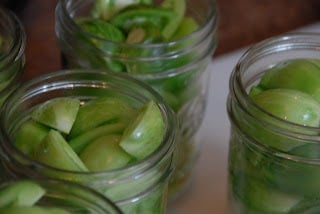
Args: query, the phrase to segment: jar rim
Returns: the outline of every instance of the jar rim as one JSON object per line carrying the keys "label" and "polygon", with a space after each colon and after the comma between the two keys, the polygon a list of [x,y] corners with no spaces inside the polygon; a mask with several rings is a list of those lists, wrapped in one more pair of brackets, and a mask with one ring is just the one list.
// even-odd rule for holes
{"label": "jar rim", "polygon": [[6,52],[0,58],[0,60],[2,63],[1,67],[4,71],[6,67],[11,66],[12,63],[17,60],[21,58],[24,53],[26,45],[26,35],[24,27],[22,23],[18,17],[11,11],[4,8],[0,8],[0,16],[2,20],[6,22],[6,29],[8,29],[9,33],[12,38],[12,42],[10,46]]}
{"label": "jar rim", "polygon": [[[110,211],[118,213],[122,213],[118,206],[112,201],[108,198],[97,191],[93,190],[93,189],[78,183],[73,182],[65,180],[52,179],[36,178],[19,178],[12,180],[6,180],[0,184],[0,189],[5,188],[9,186],[18,182],[33,182],[39,185],[47,191],[49,189],[49,197],[57,197],[56,192],[65,192],[69,193],[66,196],[71,194],[73,196],[72,198],[84,200],[87,202],[90,202],[90,204],[94,204],[100,208],[104,211]],[[88,193],[90,196],[88,199]],[[55,192],[52,194],[51,191]],[[72,191],[75,189],[77,191]],[[90,199],[90,201],[87,200]]]}
{"label": "jar rim", "polygon": [[257,43],[249,47],[241,56],[236,65],[236,67],[248,62],[248,59],[253,60],[251,59],[258,60],[254,56],[258,53],[264,54],[262,56],[271,54],[275,52],[281,52],[289,50],[310,48],[314,49],[319,50],[320,42],[320,33],[314,32],[291,32],[280,35],[271,37]]}
{"label": "jar rim", "polygon": [[[56,20],[55,31],[62,54],[65,54],[67,59],[69,54],[71,59],[74,58],[80,62],[83,58],[85,62],[89,61],[87,64],[79,65],[81,67],[98,67],[91,64],[90,60],[84,56],[78,56],[77,49],[92,54],[98,58],[115,60],[124,65],[131,64],[135,65],[136,62],[141,62],[142,66],[141,70],[137,72],[130,72],[129,75],[142,80],[155,80],[183,74],[189,72],[194,69],[197,69],[196,65],[208,62],[209,57],[212,57],[217,45],[216,39],[218,12],[216,6],[216,0],[204,0],[211,3],[208,8],[209,13],[207,18],[198,30],[183,38],[166,43],[136,44],[129,44],[101,39],[101,42],[110,48],[102,50],[86,42],[82,42],[78,39],[74,39],[82,35],[86,36],[81,28],[75,21],[73,17],[75,12],[67,12],[69,11],[76,10],[86,4],[86,0],[78,1],[64,0],[60,0],[57,5],[55,10]],[[132,50],[133,53],[138,53],[146,50],[156,54],[150,54],[144,57],[139,54],[128,55],[121,52],[109,52],[114,49],[121,50]],[[170,64],[175,63],[177,58],[181,61],[185,60],[187,62],[179,63],[179,61],[173,66]],[[98,41],[95,37],[95,41]]]}
{"label": "jar rim", "polygon": [[[175,45],[179,44],[191,39],[200,38],[200,42],[202,39],[201,35],[203,34],[207,37],[207,34],[217,30],[217,18],[218,18],[216,5],[216,0],[208,0],[210,4],[209,11],[207,16],[201,24],[197,30],[188,35],[178,39],[166,42],[146,44],[131,44],[103,39],[100,38],[101,41],[108,42],[115,45],[120,46],[124,46],[124,48],[129,47],[138,47],[143,49],[148,48],[156,48],[163,47],[164,44],[169,47]],[[59,22],[62,23],[62,16],[64,20],[65,18],[66,23],[65,23],[67,27],[77,32],[84,32],[88,37],[92,37],[92,34],[89,33],[82,30],[80,26],[76,23],[70,14],[68,10],[67,6],[70,6],[70,0],[59,0],[56,9],[56,17]],[[209,28],[209,32],[205,33],[208,29],[205,28]],[[95,39],[99,39],[97,36]]]}
{"label": "jar rim", "polygon": [[320,51],[320,33],[312,33],[298,32],[296,33],[287,33],[283,35],[272,37],[262,41],[250,47],[245,51],[236,64],[230,78],[229,88],[231,93],[233,94],[242,107],[246,105],[251,106],[244,109],[251,109],[251,108],[258,112],[262,112],[267,117],[267,121],[275,121],[271,124],[286,124],[292,128],[301,129],[302,134],[306,130],[311,130],[315,131],[320,129],[320,127],[309,127],[290,122],[274,116],[263,109],[256,104],[249,96],[242,80],[242,77],[247,68],[253,63],[261,59],[266,56],[271,55],[275,53],[277,54],[291,50],[307,49],[311,48],[316,51]]}

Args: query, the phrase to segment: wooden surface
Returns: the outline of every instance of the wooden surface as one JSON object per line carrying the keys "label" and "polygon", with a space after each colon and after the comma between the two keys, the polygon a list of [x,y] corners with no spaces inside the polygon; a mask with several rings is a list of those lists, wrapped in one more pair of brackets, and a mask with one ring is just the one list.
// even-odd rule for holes
{"label": "wooden surface", "polygon": [[320,20],[320,0],[217,0],[220,13],[219,31],[219,46],[216,52],[217,55],[231,51],[240,47],[246,46],[262,40],[271,36],[280,34],[310,23]]}
{"label": "wooden surface", "polygon": [[[320,20],[320,0],[247,0],[217,0],[219,13],[218,38],[218,47],[215,53],[216,56],[253,43],[268,37],[282,33],[306,24]],[[27,35],[27,45],[26,49],[27,65],[25,79],[29,79],[41,73],[60,69],[60,57],[59,50],[56,43],[54,29],[54,12],[57,0],[23,0],[27,2],[18,14],[24,25]]]}

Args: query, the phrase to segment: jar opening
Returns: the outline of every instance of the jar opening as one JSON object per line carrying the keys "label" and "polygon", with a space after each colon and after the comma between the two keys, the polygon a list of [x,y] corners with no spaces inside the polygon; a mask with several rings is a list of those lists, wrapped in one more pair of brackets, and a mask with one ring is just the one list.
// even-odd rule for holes
{"label": "jar opening", "polygon": [[[134,176],[150,171],[155,166],[161,164],[160,162],[171,157],[177,132],[177,122],[173,112],[162,100],[163,99],[147,85],[131,78],[125,75],[94,70],[89,71],[83,70],[63,70],[51,73],[40,76],[26,83],[13,93],[4,105],[1,118],[1,130],[2,146],[6,154],[10,154],[13,162],[24,165],[37,171],[46,170],[50,172],[64,174],[66,178],[78,176],[82,179],[89,181],[94,177],[100,181],[109,178],[110,182],[115,182],[115,177],[119,182],[124,182]],[[30,112],[33,107],[51,97],[60,96],[84,97],[93,99],[95,95],[89,94],[93,91],[86,95],[80,94],[78,95],[73,91],[82,87],[83,89],[94,88],[104,90],[113,90],[123,94],[128,93],[124,96],[131,96],[139,102],[144,102],[149,99],[154,99],[162,113],[166,128],[165,135],[160,147],[156,151],[146,158],[138,162],[123,168],[99,172],[78,172],[63,170],[48,166],[35,161],[17,149],[13,144],[12,135]]]}
{"label": "jar opening", "polygon": [[316,127],[297,124],[273,115],[256,104],[249,94],[250,89],[257,84],[262,76],[264,71],[281,62],[291,59],[309,58],[314,59],[319,59],[319,53],[320,39],[319,34],[307,33],[294,33],[268,39],[253,46],[244,53],[235,67],[230,77],[230,91],[228,101],[228,113],[233,125],[243,133],[250,142],[273,155],[288,159],[308,161],[313,161],[317,162],[320,158],[316,158],[304,157],[293,152],[293,149],[305,144],[309,145],[320,146],[320,140],[319,135],[320,131],[320,127]]}
{"label": "jar opening", "polygon": [[[167,47],[168,48],[178,46],[182,44],[187,40],[191,41],[195,39],[200,41],[204,38],[206,38],[208,34],[216,31],[217,25],[217,15],[216,0],[207,0],[199,2],[188,9],[187,5],[187,14],[195,18],[199,23],[199,29],[191,33],[187,36],[174,40],[166,42],[142,44],[123,44],[123,42],[118,42],[100,38],[94,36],[90,33],[82,30],[75,20],[84,16],[87,16],[92,6],[93,1],[79,0],[81,1],[69,0],[60,0],[57,6],[56,11],[58,18],[59,24],[65,25],[64,27],[66,31],[70,31],[81,32],[85,34],[89,37],[94,37],[99,40],[107,42],[116,46],[123,46],[123,48],[133,47],[137,47],[143,49],[150,49]],[[160,2],[155,3],[160,5]]]}

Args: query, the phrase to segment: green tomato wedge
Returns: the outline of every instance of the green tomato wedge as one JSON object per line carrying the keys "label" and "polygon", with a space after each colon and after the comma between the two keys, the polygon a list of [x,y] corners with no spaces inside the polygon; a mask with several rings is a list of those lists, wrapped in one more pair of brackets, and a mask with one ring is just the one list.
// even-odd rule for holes
{"label": "green tomato wedge", "polygon": [[12,206],[14,207],[10,207],[0,208],[0,213],[7,214],[71,214],[71,213],[65,210],[58,208],[48,207],[34,206],[30,207],[24,206]]}
{"label": "green tomato wedge", "polygon": [[[104,39],[117,42],[123,42],[125,39],[125,37],[121,30],[109,23],[100,19],[90,18],[83,18],[78,20],[78,23],[81,27],[84,30],[98,38]],[[111,47],[104,47],[103,42],[99,42],[99,40],[95,41],[97,42],[92,41],[96,44],[96,46],[102,49],[109,48]]]}
{"label": "green tomato wedge", "polygon": [[317,60],[305,59],[295,59],[291,60],[288,60],[278,64],[266,71],[266,72],[261,79],[259,85],[263,90],[278,88],[285,88],[298,90],[309,94],[315,98],[319,103],[320,101],[320,65]]}
{"label": "green tomato wedge", "polygon": [[168,21],[175,17],[173,11],[168,9],[158,7],[147,5],[133,5],[122,10],[113,17],[110,19],[110,23],[116,27],[125,31],[125,32],[129,32],[131,28],[142,23],[147,23],[149,22],[154,25],[159,27],[161,30],[166,25]]}
{"label": "green tomato wedge", "polygon": [[132,157],[125,152],[119,145],[121,135],[106,135],[95,140],[86,147],[80,155],[80,158],[90,171],[101,171],[120,168],[125,166],[131,161]]}
{"label": "green tomato wedge", "polygon": [[15,183],[2,189],[0,189],[0,207],[17,206],[31,206],[35,204],[45,193],[45,190],[39,185],[33,182],[29,181],[19,181]]}
{"label": "green tomato wedge", "polygon": [[119,99],[112,97],[101,97],[90,101],[84,105],[79,108],[78,114],[71,131],[69,135],[70,139],[75,137],[86,132],[99,126],[120,121],[125,121],[123,122],[130,121],[136,114],[136,110],[127,103]]}
{"label": "green tomato wedge", "polygon": [[40,162],[56,168],[73,171],[88,171],[86,167],[81,160],[77,155],[59,132],[54,130],[50,130],[48,134],[39,144],[36,149],[34,154],[34,158]]}
{"label": "green tomato wedge", "polygon": [[186,4],[185,0],[165,0],[162,4],[163,7],[165,8],[172,9],[174,14],[174,17],[170,19],[164,28],[163,27],[162,33],[163,37],[169,40],[176,31],[184,17],[186,8]]}
{"label": "green tomato wedge", "polygon": [[171,40],[178,39],[188,35],[193,32],[197,30],[199,27],[198,23],[192,18],[190,17],[184,17],[181,22],[178,28],[171,38]]}
{"label": "green tomato wedge", "polygon": [[247,204],[245,205],[254,208],[257,212],[255,213],[287,213],[304,198],[298,195],[290,194],[285,193],[273,188],[270,186],[266,186],[258,181],[252,181],[245,184],[242,191],[243,193],[242,200]]}
{"label": "green tomato wedge", "polygon": [[30,120],[22,124],[17,133],[17,134],[15,141],[14,140],[16,147],[26,154],[31,156],[34,150],[41,141],[48,133],[50,129],[50,128],[39,123],[33,120]]}
{"label": "green tomato wedge", "polygon": [[[109,41],[118,42],[125,42],[125,37],[121,30],[107,22],[100,19],[92,18],[83,18],[78,20],[79,25],[83,30],[92,36],[85,35],[81,35],[82,42],[95,52],[101,52],[109,54],[114,54],[120,51],[118,47],[117,47]],[[99,56],[95,54],[89,53],[80,49],[76,50],[78,55],[82,55],[83,58],[87,59],[90,63],[90,67],[97,68],[106,68],[113,71],[118,72],[123,71],[124,68],[121,62],[111,59],[108,57],[104,57],[104,54],[99,54]]]}
{"label": "green tomato wedge", "polygon": [[308,94],[299,91],[288,89],[270,89],[252,96],[252,99],[263,109],[273,115],[287,121],[305,126],[318,127],[320,123],[320,104]]}
{"label": "green tomato wedge", "polygon": [[[102,193],[112,200],[117,201],[121,200],[125,198],[132,197],[136,196],[138,193],[142,193],[146,191],[150,186],[154,186],[158,184],[159,180],[162,176],[163,172],[160,170],[154,170],[150,172],[141,177],[138,177],[135,179],[130,180],[130,182],[127,182],[122,185],[106,186],[106,188],[101,190]],[[152,213],[154,212],[149,212]]]}
{"label": "green tomato wedge", "polygon": [[59,97],[61,98],[56,98],[46,101],[33,111],[31,116],[33,120],[48,126],[64,133],[68,134],[70,131],[77,115],[80,104],[80,100],[75,98]]}
{"label": "green tomato wedge", "polygon": [[[251,168],[251,171],[246,170],[246,173],[250,173],[254,176],[262,178],[266,183],[275,188],[279,191],[298,195],[304,198],[310,198],[314,197],[319,194],[320,182],[320,170],[318,165],[307,164],[301,162],[297,162],[293,159],[275,158],[265,157],[260,160],[260,164],[256,166]],[[258,166],[259,170],[255,172]]]}
{"label": "green tomato wedge", "polygon": [[76,153],[79,154],[83,151],[84,148],[94,140],[105,135],[110,134],[122,134],[127,124],[123,123],[119,122],[119,123],[112,124],[108,124],[101,126],[98,127],[84,133],[74,138],[69,141],[69,144]]}
{"label": "green tomato wedge", "polygon": [[148,156],[156,150],[160,145],[163,140],[165,132],[165,127],[161,111],[157,105],[154,101],[150,101],[142,107],[140,112],[138,116],[128,125],[123,134],[120,142],[120,146],[128,153],[140,160]]}
{"label": "green tomato wedge", "polygon": [[251,87],[249,92],[249,96],[253,96],[258,94],[263,91],[265,90],[258,85],[256,85]]}

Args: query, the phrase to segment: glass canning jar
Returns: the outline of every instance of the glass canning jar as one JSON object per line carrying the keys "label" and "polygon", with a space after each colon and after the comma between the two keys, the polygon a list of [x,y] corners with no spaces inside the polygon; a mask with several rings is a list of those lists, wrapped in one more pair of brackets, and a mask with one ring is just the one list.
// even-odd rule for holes
{"label": "glass canning jar", "polygon": [[[245,52],[235,67],[230,78],[230,91],[227,103],[227,108],[231,125],[231,132],[229,148],[228,181],[228,205],[230,213],[319,213],[320,203],[319,197],[320,189],[320,142],[319,134],[320,128],[297,124],[273,115],[259,107],[249,95],[250,88],[259,81],[266,70],[289,60],[304,59],[320,59],[320,34],[296,33],[270,38],[255,45]],[[285,81],[290,82],[290,76]]]}
{"label": "glass canning jar", "polygon": [[25,51],[26,37],[24,28],[22,24],[15,14],[12,12],[3,8],[0,8],[0,103],[1,105],[8,95],[20,84],[23,74],[25,67]]}
{"label": "glass canning jar", "polygon": [[[104,194],[113,201],[121,208],[124,213],[165,213],[166,208],[168,180],[172,170],[172,158],[175,145],[175,140],[177,132],[176,117],[173,111],[164,103],[162,98],[150,87],[128,76],[104,71],[84,70],[61,70],[38,77],[25,83],[8,98],[2,110],[0,130],[1,134],[0,141],[3,152],[2,157],[2,167],[5,173],[3,173],[7,178],[14,177],[51,177],[74,181],[88,186]],[[30,111],[38,105],[48,100],[59,97],[75,97],[80,99],[83,103],[101,96],[108,96],[117,97],[128,102],[137,108],[152,100],[154,101],[161,111],[165,126],[165,135],[158,149],[150,155],[141,160],[122,168],[110,170],[93,172],[82,172],[63,170],[46,165],[34,160],[17,149],[13,144],[13,140],[21,123],[30,117]]]}
{"label": "glass canning jar", "polygon": [[[122,72],[147,83],[157,90],[178,115],[180,127],[180,139],[175,154],[175,170],[169,184],[169,195],[173,198],[186,189],[191,180],[192,170],[200,151],[201,139],[196,135],[204,116],[208,91],[208,83],[210,75],[207,65],[210,61],[216,47],[217,25],[217,13],[215,0],[186,1],[186,14],[197,22],[199,26],[197,30],[180,38],[165,42],[141,44],[130,44],[123,42],[116,42],[105,39],[99,38],[83,30],[76,21],[88,16],[93,5],[94,0],[60,0],[56,8],[56,36],[62,55],[63,65],[69,68],[106,68],[115,72]],[[96,44],[101,44],[102,49],[92,45],[89,40]],[[161,0],[156,3],[162,4]]]}
{"label": "glass canning jar", "polygon": [[87,187],[73,182],[54,179],[19,179],[2,182],[0,185],[0,191],[6,188],[21,182],[31,182],[41,187],[45,191],[43,196],[37,201],[35,205],[46,208],[59,208],[73,214],[80,214],[84,213],[93,214],[122,214],[121,210],[110,200],[101,194]]}

